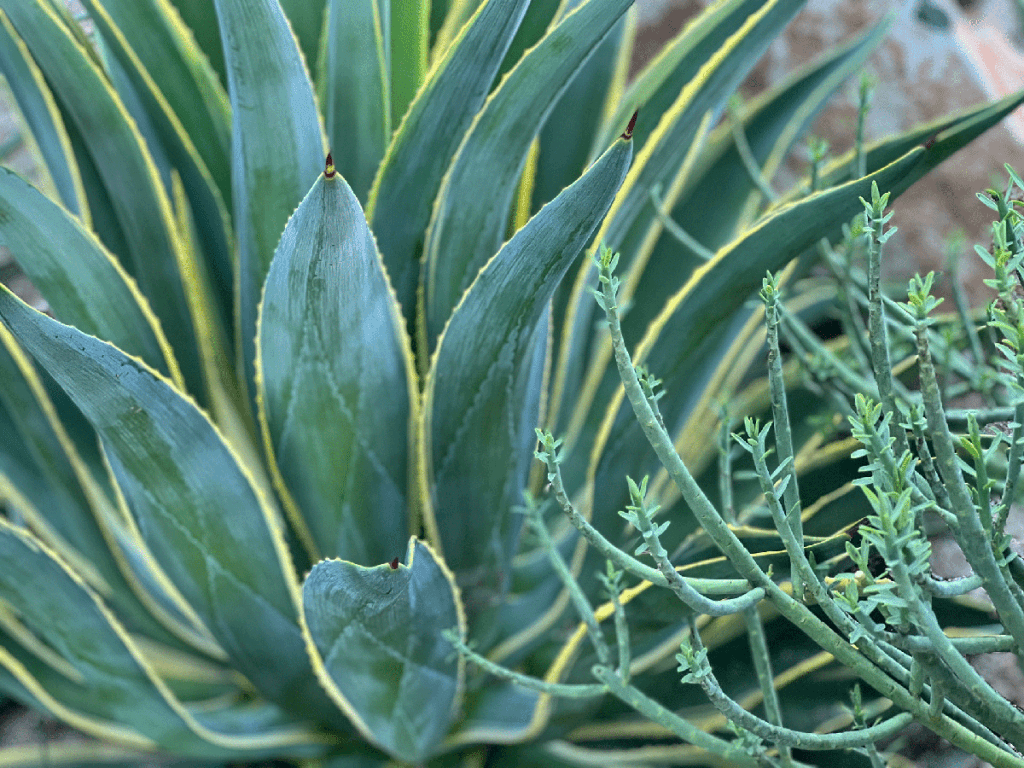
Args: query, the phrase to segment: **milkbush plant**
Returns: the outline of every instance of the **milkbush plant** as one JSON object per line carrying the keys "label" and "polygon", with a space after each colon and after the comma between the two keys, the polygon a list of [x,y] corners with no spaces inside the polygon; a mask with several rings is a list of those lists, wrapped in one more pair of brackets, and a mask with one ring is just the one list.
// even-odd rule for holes
{"label": "milkbush plant", "polygon": [[[966,311],[937,315],[931,277],[918,280],[901,308],[881,296],[880,267],[888,201],[1024,101],[1022,94],[868,145],[859,127],[851,152],[831,160],[816,142],[808,180],[781,194],[772,187],[776,169],[828,98],[883,38],[883,22],[744,106],[729,98],[769,43],[803,6],[795,0],[720,0],[686,28],[626,87],[636,23],[630,1],[84,0],[90,32],[50,0],[0,0],[0,63],[44,171],[38,188],[0,168],[0,237],[46,301],[47,315],[0,290],[0,691],[89,735],[90,741],[0,750],[0,765],[238,765],[277,759],[308,767],[439,766],[878,764],[911,721],[996,765],[1022,766],[1023,716],[974,672],[965,655],[1019,650],[1024,631],[1019,560],[1004,532],[1022,461],[1020,220],[1008,193],[985,197],[999,216],[989,261],[999,297],[981,328]],[[930,575],[928,533],[939,525],[958,539],[975,574],[952,582]],[[987,405],[970,416],[942,405],[976,391]],[[835,311],[845,334],[825,340],[815,330]],[[962,596],[983,585],[999,616]]]}

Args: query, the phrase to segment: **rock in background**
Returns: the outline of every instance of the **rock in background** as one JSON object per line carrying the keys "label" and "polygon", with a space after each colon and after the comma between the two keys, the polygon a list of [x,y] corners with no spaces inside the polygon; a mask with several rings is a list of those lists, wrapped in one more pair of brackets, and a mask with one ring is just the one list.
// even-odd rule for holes
{"label": "rock in background", "polygon": [[[892,12],[896,19],[885,41],[865,67],[877,83],[866,128],[870,141],[1008,94],[1024,87],[1024,51],[1021,47],[1024,18],[1019,0],[914,0],[897,5],[888,0],[810,0],[745,82],[744,95],[750,95],[781,81],[788,74]],[[981,281],[986,272],[972,250],[975,243],[990,245],[991,212],[974,195],[990,185],[1005,186],[1004,162],[1024,173],[1024,110],[1020,110],[929,175],[896,201],[893,223],[900,228],[887,250],[887,278],[902,284],[913,272],[945,269],[945,236],[959,226],[967,236],[960,272],[974,304],[984,304],[991,294]],[[701,0],[638,0],[642,29],[633,64],[638,66],[708,3]],[[858,82],[851,82],[835,96],[811,132],[826,139],[837,155],[852,145],[856,122]],[[799,147],[788,164],[789,177],[776,179],[776,189],[784,189],[807,170],[806,154]]]}

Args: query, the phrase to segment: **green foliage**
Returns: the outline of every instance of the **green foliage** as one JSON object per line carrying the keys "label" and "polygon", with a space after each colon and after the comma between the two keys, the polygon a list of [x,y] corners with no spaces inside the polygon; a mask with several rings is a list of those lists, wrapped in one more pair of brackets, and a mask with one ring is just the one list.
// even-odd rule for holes
{"label": "green foliage", "polygon": [[[39,188],[0,168],[0,237],[53,312],[45,315],[0,289],[0,691],[94,738],[31,753],[0,749],[0,765],[226,765],[278,759],[306,766],[583,765],[612,758],[640,764],[656,739],[660,764],[786,764],[881,759],[874,746],[915,720],[996,765],[1020,765],[1021,717],[979,681],[962,654],[1021,647],[1020,566],[1004,532],[1024,450],[1024,316],[1017,297],[1021,227],[1008,193],[987,198],[999,215],[990,262],[999,294],[985,337],[961,314],[972,361],[950,321],[934,314],[933,277],[917,281],[899,322],[885,316],[878,275],[889,201],[1024,101],[1020,95],[867,146],[859,128],[850,153],[829,163],[822,143],[813,145],[811,179],[780,195],[773,174],[829,97],[883,38],[883,23],[744,106],[731,99],[741,80],[803,4],[800,0],[721,0],[678,35],[626,90],[623,81],[636,27],[629,0],[440,2],[375,0],[85,0],[91,34],[50,0],[0,0],[0,61],[44,169]],[[944,583],[929,575],[924,519],[938,519],[961,537],[975,576]],[[976,416],[954,440],[942,399],[970,388],[985,392],[1010,426],[993,440]],[[944,627],[991,624],[985,612],[956,602],[965,590],[988,587],[1004,626],[977,637],[948,639]],[[812,327],[829,307],[845,309],[846,341],[823,344]],[[868,281],[861,285],[849,220],[866,215]],[[914,353],[925,387],[918,398],[892,366]],[[836,271],[841,294],[806,271],[815,260]],[[834,412],[849,416],[854,440],[837,431]],[[748,417],[746,434],[729,443],[735,417]],[[768,373],[750,363],[767,344]],[[761,288],[767,314],[749,302]]]}

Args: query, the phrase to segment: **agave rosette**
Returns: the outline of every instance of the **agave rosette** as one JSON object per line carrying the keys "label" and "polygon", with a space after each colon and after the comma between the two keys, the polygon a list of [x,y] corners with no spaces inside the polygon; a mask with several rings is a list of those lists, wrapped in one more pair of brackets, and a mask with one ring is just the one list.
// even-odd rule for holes
{"label": "agave rosette", "polygon": [[[659,468],[623,397],[592,297],[593,265],[580,256],[600,240],[623,253],[627,342],[665,384],[662,413],[682,440],[715,412],[708,388],[743,374],[742,355],[760,345],[745,304],[767,269],[779,269],[857,214],[872,182],[897,194],[1016,107],[1011,98],[869,147],[866,177],[853,178],[848,157],[837,160],[820,191],[766,207],[728,129],[711,130],[740,81],[803,3],[795,0],[722,0],[671,41],[626,90],[622,85],[636,28],[630,0],[441,2],[246,0],[85,0],[90,35],[57,2],[0,0],[0,62],[42,162],[39,188],[0,168],[0,237],[51,308],[52,318],[1,291],[0,519],[0,689],[108,743],[50,749],[49,764],[100,764],[174,754],[198,763],[277,757],[366,765],[480,754],[480,744],[505,744],[502,761],[535,760],[532,745],[555,733],[643,742],[617,705],[582,708],[469,673],[442,633],[453,628],[496,658],[563,681],[586,674],[573,639],[560,632],[566,602],[549,563],[520,534],[523,490],[542,486],[533,455],[538,424],[566,435],[566,478],[591,521],[617,540],[616,513],[629,502],[624,480]],[[737,120],[767,178],[827,99],[882,38],[880,26],[806,68],[744,109]],[[656,666],[685,616],[656,606],[634,638]],[[557,539],[588,590],[598,563],[567,529]],[[659,206],[715,255],[707,261],[666,234]],[[853,519],[837,505],[820,527],[826,538]],[[691,539],[679,565],[707,560],[699,540]],[[751,549],[780,549],[763,530],[750,536]],[[694,466],[707,465],[713,446],[687,448]],[[650,694],[684,703],[652,675]]]}

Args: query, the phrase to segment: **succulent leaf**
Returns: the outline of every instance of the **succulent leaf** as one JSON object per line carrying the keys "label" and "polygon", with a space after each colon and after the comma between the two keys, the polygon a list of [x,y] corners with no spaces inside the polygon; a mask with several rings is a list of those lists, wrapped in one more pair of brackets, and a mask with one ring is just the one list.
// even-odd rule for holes
{"label": "succulent leaf", "polygon": [[252,377],[257,309],[261,290],[276,246],[286,221],[319,175],[324,151],[320,122],[311,82],[296,40],[277,0],[214,0],[224,47],[232,115],[232,164],[233,219],[238,246],[238,330],[246,385],[252,395]]}
{"label": "succulent leaf", "polygon": [[436,753],[456,714],[461,696],[464,661],[440,634],[455,627],[462,638],[465,633],[465,622],[452,575],[426,544],[410,538],[405,565],[395,561],[368,568],[341,560],[324,560],[313,567],[303,586],[303,628],[315,669],[331,697],[343,709],[366,738],[396,758],[412,763],[422,762]]}
{"label": "succulent leaf", "polygon": [[48,173],[63,205],[71,212],[79,216],[87,227],[90,222],[88,204],[69,137],[60,112],[42,73],[5,14],[0,11],[0,69],[38,146]]}
{"label": "succulent leaf", "polygon": [[[173,694],[123,628],[91,589],[44,545],[29,534],[0,519],[0,551],[8,577],[0,581],[0,596],[32,627],[36,640],[52,648],[52,657],[36,657],[22,650],[13,655],[5,650],[0,656],[0,664],[20,685],[39,696],[42,704],[87,732],[142,748],[164,747],[197,757],[274,754],[282,749],[311,755],[323,752],[323,739],[312,730],[291,724],[281,711],[263,707],[261,729],[251,730],[257,718],[239,719],[231,706],[207,711],[189,708]],[[47,590],[38,591],[38,584],[47,584]]]}
{"label": "succulent leaf", "polygon": [[26,2],[4,2],[0,5],[29,47],[60,101],[74,119],[95,162],[128,251],[116,254],[149,300],[174,349],[190,392],[202,397],[204,393],[193,326],[178,266],[180,259],[169,200],[141,136],[122,103],[90,55],[86,53],[55,12],[38,0]]}
{"label": "succulent leaf", "polygon": [[489,0],[475,14],[441,60],[434,64],[419,95],[401,121],[378,171],[366,210],[409,327],[414,328],[417,284],[424,247],[425,231],[430,220],[432,207],[444,174],[468,127],[486,98],[494,76],[529,4],[528,0]]}
{"label": "succulent leaf", "polygon": [[504,240],[516,181],[530,145],[556,100],[587,57],[631,4],[631,0],[589,0],[562,19],[512,70],[482,108],[466,136],[444,180],[428,229],[424,257],[425,317],[428,345],[432,348],[459,299]]}
{"label": "succulent leaf", "polygon": [[102,439],[112,470],[153,555],[234,663],[270,698],[311,713],[326,704],[305,660],[297,615],[298,587],[277,517],[206,416],[154,371],[114,347],[37,313],[4,289],[0,293],[0,318],[81,409]]}
{"label": "succulent leaf", "polygon": [[511,509],[520,503],[533,454],[546,346],[546,308],[553,291],[592,236],[624,178],[632,156],[631,142],[620,139],[577,181],[541,211],[500,250],[478,276],[457,307],[443,333],[426,381],[423,438],[431,505],[426,527],[459,579],[471,617],[499,603],[508,586],[507,580],[521,520]]}
{"label": "succulent leaf", "polygon": [[267,276],[258,327],[257,366],[260,418],[267,454],[280,476],[279,493],[289,501],[291,519],[313,557],[340,557],[365,566],[384,562],[401,549],[411,530],[410,510],[417,506],[407,490],[410,474],[410,417],[418,412],[412,356],[402,317],[362,210],[347,182],[329,168],[331,176],[321,175],[286,225]]}

